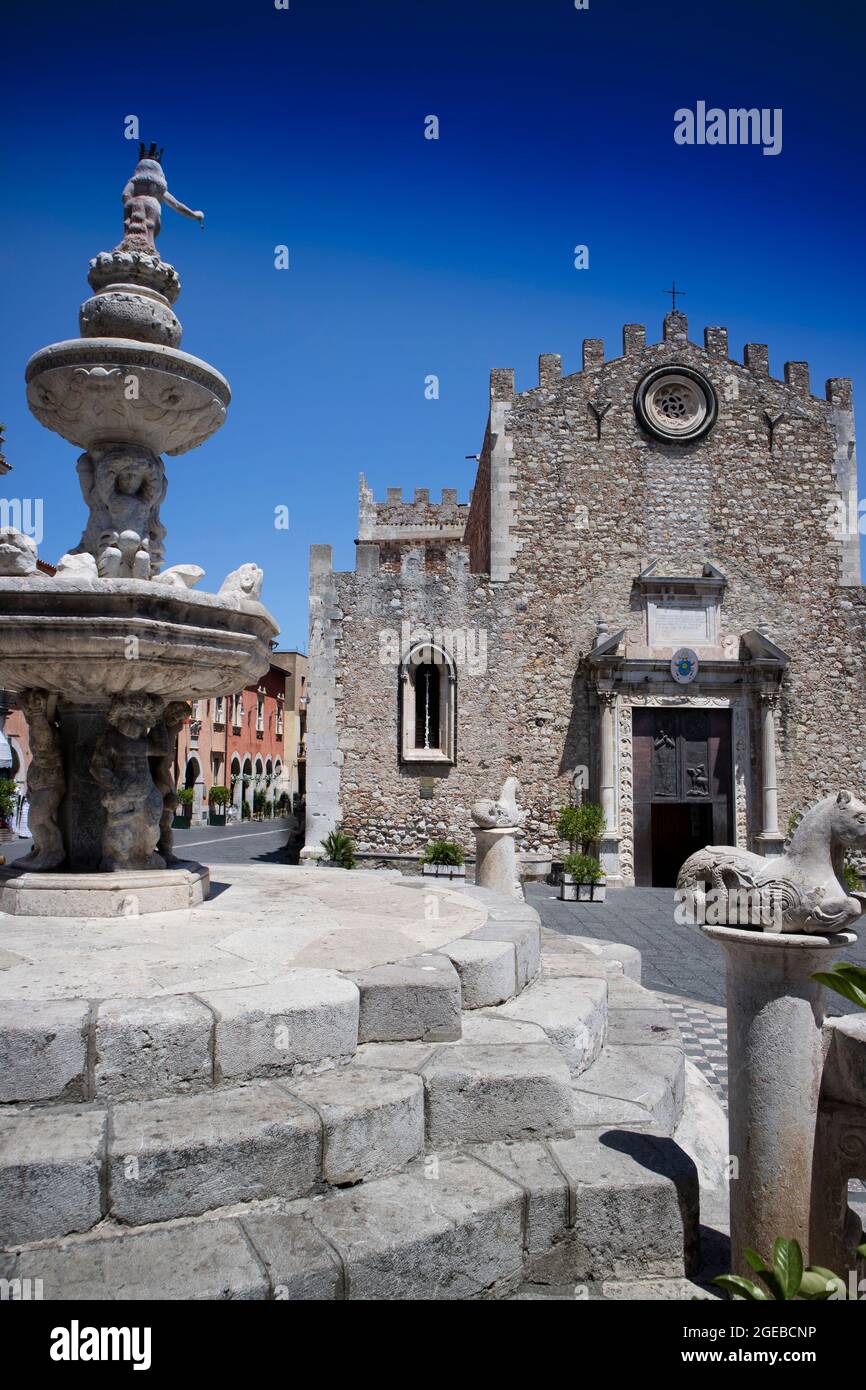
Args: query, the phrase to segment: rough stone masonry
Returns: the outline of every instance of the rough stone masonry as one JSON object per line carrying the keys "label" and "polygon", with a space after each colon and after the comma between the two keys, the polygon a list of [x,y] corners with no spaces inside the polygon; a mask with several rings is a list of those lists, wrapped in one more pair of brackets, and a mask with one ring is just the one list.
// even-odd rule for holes
{"label": "rough stone masonry", "polygon": [[[378,504],[362,477],[356,571],[333,573],[330,546],[312,546],[310,578],[310,702],[308,725],[308,855],[336,823],[352,833],[362,854],[415,856],[432,837],[447,836],[472,849],[470,806],[516,774],[527,815],[521,850],[557,852],[556,809],[573,798],[574,770],[586,767],[589,795],[604,804],[608,828],[601,853],[611,883],[665,882],[665,856],[717,839],[770,853],[778,849],[790,816],[836,787],[864,782],[864,655],[866,592],[860,581],[857,484],[851,385],[847,379],[828,380],[824,399],[812,395],[806,362],[786,362],[783,380],[770,376],[767,346],[748,343],[742,364],[729,357],[727,330],[707,328],[703,347],[689,340],[687,318],[676,310],[665,317],[662,341],[647,345],[643,326],[625,325],[622,356],[606,362],[601,341],[584,341],[582,370],[563,377],[559,355],[540,357],[538,386],[516,392],[513,370],[491,371],[489,415],[469,507],[449,488],[437,504],[421,489],[410,503],[395,488]],[[671,672],[672,657],[684,648],[689,654],[682,680]]]}

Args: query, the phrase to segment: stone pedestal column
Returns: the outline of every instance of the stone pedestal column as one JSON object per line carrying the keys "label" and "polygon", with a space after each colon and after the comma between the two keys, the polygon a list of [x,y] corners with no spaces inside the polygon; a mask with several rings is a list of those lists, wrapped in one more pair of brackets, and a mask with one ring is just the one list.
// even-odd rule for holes
{"label": "stone pedestal column", "polygon": [[730,1156],[734,1160],[730,1186],[732,1273],[753,1277],[742,1253],[748,1245],[769,1260],[776,1236],[798,1239],[809,1264],[811,1187],[823,1062],[824,990],[809,975],[829,968],[836,953],[857,940],[852,932],[825,936],[761,932],[721,926],[705,926],[700,929],[723,948],[726,958],[727,996]]}
{"label": "stone pedestal column", "polygon": [[516,865],[516,839],[519,827],[482,828],[476,825],[473,829],[476,842],[475,882],[478,886],[490,889],[506,896],[520,896]]}
{"label": "stone pedestal column", "polygon": [[778,804],[775,714],[778,702],[778,693],[775,689],[761,693],[762,777],[762,830],[759,838],[759,852],[767,858],[783,853],[784,836],[780,833],[778,823]]}

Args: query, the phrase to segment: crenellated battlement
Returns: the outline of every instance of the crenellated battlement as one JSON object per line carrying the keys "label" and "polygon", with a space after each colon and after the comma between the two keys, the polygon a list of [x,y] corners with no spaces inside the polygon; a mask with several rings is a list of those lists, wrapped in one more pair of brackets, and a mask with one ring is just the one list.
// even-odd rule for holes
{"label": "crenellated battlement", "polygon": [[[578,372],[565,374],[575,376],[596,372],[615,361],[634,356],[660,344],[701,346],[688,339],[688,317],[678,309],[665,315],[660,343],[648,345],[645,325],[629,323],[622,328],[622,351],[619,358],[606,359],[603,339],[583,339],[581,353],[581,366]],[[784,362],[782,378],[771,377],[768,344],[750,342],[744,345],[742,366],[756,378],[779,382],[798,395],[808,397],[812,396],[809,363],[802,361]],[[516,391],[514,369],[497,368],[490,371],[490,403],[506,403],[516,396],[535,389],[553,390],[563,378],[563,363],[561,354],[545,353],[538,357],[538,385]],[[703,351],[711,358],[737,366],[729,351],[728,328],[708,325],[703,331]],[[849,379],[839,378],[826,382],[825,399],[837,408],[850,409],[851,385]]]}
{"label": "crenellated battlement", "polygon": [[436,540],[450,542],[462,540],[471,502],[461,503],[455,488],[442,488],[440,501],[431,501],[429,489],[416,487],[412,501],[405,500],[401,487],[387,488],[385,501],[375,501],[374,493],[360,474],[358,542],[391,542],[403,545],[416,541]]}
{"label": "crenellated battlement", "polygon": [[356,573],[360,575],[398,575],[404,584],[422,583],[432,576],[455,579],[467,573],[469,568],[469,549],[457,541],[444,544],[434,541],[411,541],[403,543],[393,542],[359,541],[356,547]]}

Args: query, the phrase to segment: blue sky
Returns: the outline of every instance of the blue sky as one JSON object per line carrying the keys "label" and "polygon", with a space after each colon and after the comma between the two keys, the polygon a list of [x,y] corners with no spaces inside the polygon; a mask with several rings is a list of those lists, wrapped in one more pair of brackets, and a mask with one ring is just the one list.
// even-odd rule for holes
{"label": "blue sky", "polygon": [[[46,559],[76,544],[84,518],[72,447],[39,426],[26,409],[22,373],[29,354],[48,342],[75,336],[89,258],[121,238],[120,193],[138,149],[124,138],[124,116],[138,115],[143,139],[164,145],[168,186],[183,202],[207,212],[205,231],[166,210],[159,250],[180,272],[184,349],[209,360],[229,378],[235,395],[226,426],[204,447],[168,462],[167,563],[202,563],[208,589],[246,558],[264,565],[266,600],[282,625],[282,645],[305,647],[308,544],[330,540],[339,568],[353,567],[359,470],[382,497],[387,486],[456,486],[466,498],[484,428],[489,367],[515,366],[519,388],[535,384],[538,353],[561,352],[566,372],[579,368],[581,338],[602,337],[614,357],[624,322],[644,322],[655,340],[667,302],[661,292],[676,276],[696,340],[707,323],[728,325],[734,357],[748,340],[769,342],[773,375],[787,359],[808,359],[818,395],[827,376],[852,376],[861,409],[866,407],[862,70],[866,15],[842,3],[730,0],[725,6],[598,0],[578,12],[572,0],[439,0],[434,4],[297,0],[278,11],[271,0],[179,0],[102,11],[50,1],[4,17],[4,331],[0,345],[0,416],[7,424],[5,496],[44,497]],[[717,106],[783,108],[783,152],[768,158],[756,147],[675,146],[674,110],[700,101]],[[589,245],[590,270],[574,270],[572,247]],[[439,116],[440,140],[424,140],[424,117]],[[273,269],[277,244],[290,247],[290,270]],[[440,400],[425,400],[424,379],[439,376]],[[272,525],[279,505],[291,508],[288,532]]]}

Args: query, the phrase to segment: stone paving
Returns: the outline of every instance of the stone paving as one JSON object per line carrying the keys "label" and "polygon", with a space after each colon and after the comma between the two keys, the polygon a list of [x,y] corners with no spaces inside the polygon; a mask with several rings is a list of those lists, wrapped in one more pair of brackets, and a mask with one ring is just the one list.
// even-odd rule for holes
{"label": "stone paving", "polygon": [[[721,951],[695,927],[674,922],[672,889],[632,888],[609,890],[605,904],[559,902],[556,889],[542,883],[527,888],[527,899],[540,914],[543,925],[565,933],[632,945],[642,952],[644,987],[664,994],[678,996],[693,1005],[725,1006],[725,982]],[[841,957],[866,966],[866,927],[856,945]],[[843,1000],[827,995],[827,1012],[832,1015],[851,1012],[851,1007]]]}

